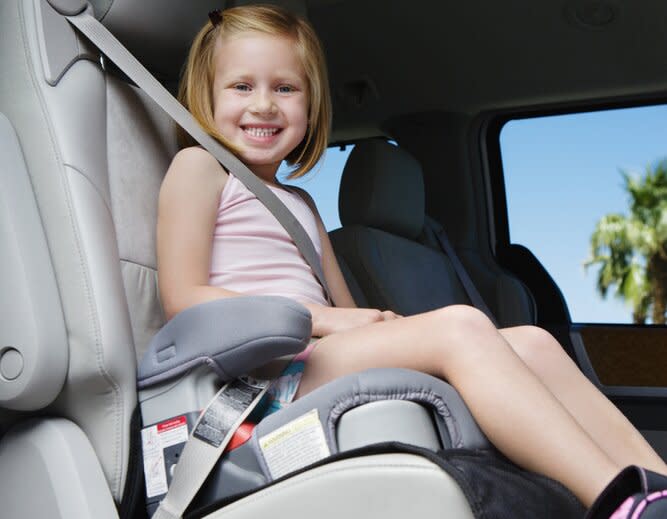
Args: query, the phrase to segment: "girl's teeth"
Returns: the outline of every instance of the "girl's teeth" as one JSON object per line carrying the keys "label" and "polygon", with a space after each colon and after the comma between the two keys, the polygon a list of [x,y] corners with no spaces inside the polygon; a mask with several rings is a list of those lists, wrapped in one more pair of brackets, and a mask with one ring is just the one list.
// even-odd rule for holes
{"label": "girl's teeth", "polygon": [[274,135],[278,130],[277,128],[253,128],[249,127],[244,130],[254,137],[266,137]]}

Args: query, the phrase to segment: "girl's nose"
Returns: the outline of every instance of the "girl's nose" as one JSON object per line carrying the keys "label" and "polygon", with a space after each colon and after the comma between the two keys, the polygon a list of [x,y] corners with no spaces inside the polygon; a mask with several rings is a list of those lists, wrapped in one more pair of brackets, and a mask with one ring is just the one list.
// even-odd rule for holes
{"label": "girl's nose", "polygon": [[272,115],[276,113],[277,107],[270,93],[261,91],[257,91],[255,96],[253,96],[253,101],[250,108],[251,112],[256,114],[265,115]]}

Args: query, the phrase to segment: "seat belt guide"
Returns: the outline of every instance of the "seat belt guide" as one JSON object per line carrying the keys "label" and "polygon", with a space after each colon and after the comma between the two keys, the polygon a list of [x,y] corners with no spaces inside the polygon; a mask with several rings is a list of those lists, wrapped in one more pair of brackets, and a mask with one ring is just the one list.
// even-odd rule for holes
{"label": "seat belt guide", "polygon": [[206,409],[195,426],[193,436],[216,448],[218,448],[234,427],[239,418],[268,385],[270,381],[264,380],[258,380],[245,375],[230,382],[220,391]]}

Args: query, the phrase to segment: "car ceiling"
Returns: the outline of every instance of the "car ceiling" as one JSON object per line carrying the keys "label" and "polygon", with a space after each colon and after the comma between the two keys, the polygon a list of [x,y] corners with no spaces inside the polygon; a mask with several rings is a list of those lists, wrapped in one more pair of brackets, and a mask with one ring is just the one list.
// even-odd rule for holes
{"label": "car ceiling", "polygon": [[[455,112],[471,114],[492,110],[552,107],[646,97],[661,98],[667,91],[667,3],[663,0],[465,0],[308,0],[284,2],[306,13],[323,41],[329,66],[334,105],[334,137],[340,139],[360,133],[372,133],[390,118],[424,112]],[[167,31],[157,23],[142,27],[125,22],[116,24],[112,9],[104,21],[143,62],[168,84],[176,80],[190,40],[210,9],[222,3],[200,0],[196,2],[174,2],[176,8],[160,15],[179,22],[179,31]],[[148,12],[166,5],[160,0],[116,0],[114,7],[139,4]]]}

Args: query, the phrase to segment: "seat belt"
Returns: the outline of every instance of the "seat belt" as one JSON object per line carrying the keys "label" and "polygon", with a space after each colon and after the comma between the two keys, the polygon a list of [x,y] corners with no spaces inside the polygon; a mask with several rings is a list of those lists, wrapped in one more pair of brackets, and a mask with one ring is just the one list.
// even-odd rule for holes
{"label": "seat belt", "polygon": [[[231,173],[242,182],[273,215],[285,229],[310,267],[324,290],[329,302],[334,302],[326,282],[319,257],[310,238],[300,223],[282,202],[246,165],[203,130],[192,116],[99,21],[85,12],[76,15],[64,17],[87,38],[129,78],[161,107],[167,114],[220,162]],[[201,487],[240,425],[257,405],[270,386],[270,381],[236,379],[224,385],[202,412],[179,458],[167,493],[154,514],[152,519],[176,519],[181,517]],[[272,363],[270,376],[277,377],[292,358]]]}
{"label": "seat belt", "polygon": [[493,313],[487,305],[461,261],[450,241],[443,227],[429,218],[429,223],[432,224],[434,234],[439,244],[450,260],[457,276],[473,306],[485,313],[497,328],[498,323]]}
{"label": "seat belt", "polygon": [[180,519],[213,469],[237,430],[269,388],[270,384],[268,380],[250,380],[240,377],[223,386],[202,412],[194,427],[192,432],[181,453],[175,468],[172,480],[167,492],[151,519]]}
{"label": "seat belt", "polygon": [[319,257],[309,236],[297,219],[274,193],[238,158],[202,129],[190,113],[100,22],[91,15],[84,12],[80,14],[64,17],[88,39],[130,79],[150,97],[178,124],[221,163],[225,169],[241,181],[274,216],[287,232],[310,267],[323,288],[330,303],[335,304],[326,282]]}

